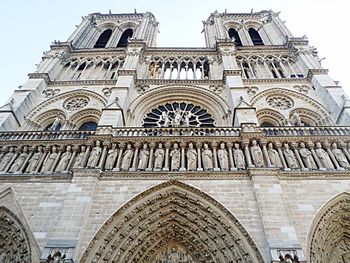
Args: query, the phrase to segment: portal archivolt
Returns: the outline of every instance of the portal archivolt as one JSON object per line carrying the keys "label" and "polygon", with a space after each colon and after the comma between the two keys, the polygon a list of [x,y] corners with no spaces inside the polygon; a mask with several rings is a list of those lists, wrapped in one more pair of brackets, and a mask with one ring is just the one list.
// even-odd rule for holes
{"label": "portal archivolt", "polygon": [[169,262],[185,262],[190,263],[199,262],[212,263],[243,262],[263,262],[261,255],[247,232],[233,215],[219,203],[201,191],[178,181],[170,181],[158,185],[138,195],[117,211],[102,227],[93,239],[82,257],[81,262],[165,262],[163,258],[174,259]]}

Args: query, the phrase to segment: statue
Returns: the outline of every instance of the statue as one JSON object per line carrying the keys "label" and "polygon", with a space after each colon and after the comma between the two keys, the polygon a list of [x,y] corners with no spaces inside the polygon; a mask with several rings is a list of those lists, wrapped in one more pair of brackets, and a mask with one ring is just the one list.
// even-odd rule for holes
{"label": "statue", "polygon": [[295,112],[293,115],[295,118],[296,119],[295,126],[304,126],[301,120],[300,116],[298,112]]}
{"label": "statue", "polygon": [[348,160],[347,161],[346,157],[342,151],[342,150],[337,148],[337,144],[335,143],[333,143],[332,146],[332,152],[335,158],[338,162],[340,166],[346,169],[349,169],[350,167]]}
{"label": "statue", "polygon": [[319,168],[334,169],[333,163],[332,163],[328,154],[325,150],[322,149],[322,146],[320,142],[317,142],[315,152],[320,161],[322,167]]}
{"label": "statue", "polygon": [[273,144],[271,143],[269,143],[268,146],[268,154],[271,164],[275,167],[281,168],[282,167],[282,163],[280,159],[280,157],[278,151],[273,148]]}
{"label": "statue", "polygon": [[154,72],[155,64],[152,62],[149,66],[149,77],[150,79],[154,79],[155,75],[154,73],[156,72]]}
{"label": "statue", "polygon": [[58,172],[62,172],[66,170],[67,168],[67,166],[71,158],[72,154],[71,150],[71,146],[67,146],[66,152],[63,153],[59,162],[57,166],[55,171]]}
{"label": "statue", "polygon": [[297,162],[296,158],[293,151],[290,149],[288,144],[286,142],[284,145],[284,149],[285,148],[283,152],[287,162],[289,168],[292,169],[298,169],[299,167],[298,163]]}
{"label": "statue", "polygon": [[38,151],[34,153],[30,160],[27,162],[29,163],[27,169],[27,171],[31,173],[35,173],[41,159],[43,155],[43,148],[42,146],[38,146]]}
{"label": "statue", "polygon": [[175,112],[173,123],[173,127],[180,127],[181,123],[182,115],[181,117],[181,112],[180,108],[177,108]]}
{"label": "statue", "polygon": [[57,251],[55,250],[51,252],[47,258],[47,263],[64,263],[66,258],[66,255],[64,254],[62,255],[60,251]]}
{"label": "statue", "polygon": [[190,127],[190,125],[191,111],[190,113],[189,111],[185,113],[183,121],[183,127]]}
{"label": "statue", "polygon": [[188,148],[186,155],[187,159],[187,170],[190,171],[195,171],[197,168],[197,152],[194,148],[192,143],[189,143]]}
{"label": "statue", "polygon": [[205,143],[203,147],[205,148],[202,151],[202,155],[203,167],[204,171],[212,170],[213,168],[213,156],[212,152],[209,148],[207,143]]}
{"label": "statue", "polygon": [[20,172],[22,166],[25,162],[28,156],[28,148],[26,145],[23,149],[23,151],[17,158],[12,165],[9,171],[9,172],[13,173]]}
{"label": "statue", "polygon": [[159,143],[154,155],[155,156],[154,167],[154,171],[160,171],[162,169],[164,160],[165,152],[163,148],[163,147],[162,143]]}
{"label": "statue", "polygon": [[180,150],[178,148],[178,144],[176,143],[174,143],[174,149],[170,152],[171,162],[171,171],[175,171],[179,170],[180,162]]}
{"label": "statue", "polygon": [[124,153],[123,154],[123,158],[121,168],[122,171],[128,171],[130,168],[132,159],[134,154],[134,150],[132,149],[131,144],[127,144],[127,147]]}
{"label": "statue", "polygon": [[299,153],[306,167],[306,168],[311,169],[317,169],[317,168],[312,156],[311,151],[306,148],[304,143],[302,142],[301,141],[300,146]]}
{"label": "statue", "polygon": [[169,127],[171,121],[170,120],[168,113],[165,111],[163,111],[161,116],[161,120],[165,121],[164,122],[163,127]]}
{"label": "statue", "polygon": [[148,163],[149,156],[150,154],[150,150],[149,152],[147,143],[144,143],[143,145],[143,149],[140,150],[139,157],[139,163],[137,169],[138,170],[142,170],[142,171],[146,170]]}
{"label": "statue", "polygon": [[61,121],[62,121],[60,113],[59,112],[56,116],[54,121],[49,129],[49,130],[54,131],[56,131],[60,129]]}
{"label": "statue", "polygon": [[225,145],[226,144],[222,143],[220,144],[220,148],[217,153],[220,166],[221,170],[224,171],[228,171],[229,169],[228,157],[228,153],[225,147]]}
{"label": "statue", "polygon": [[91,152],[87,163],[87,167],[90,168],[96,168],[98,165],[98,163],[102,150],[100,146],[100,141],[97,140],[96,142],[96,146],[93,148]]}
{"label": "statue", "polygon": [[80,153],[77,156],[75,160],[75,162],[73,166],[73,168],[83,168],[83,164],[86,148],[83,144],[81,147]]}
{"label": "statue", "polygon": [[108,170],[112,170],[114,166],[116,159],[118,155],[118,151],[115,143],[113,143],[111,149],[108,150],[108,153],[105,165],[105,169]]}
{"label": "statue", "polygon": [[12,147],[10,147],[8,152],[3,156],[0,162],[0,171],[4,171],[6,168],[6,167],[12,159],[15,154],[14,152],[14,148]]}
{"label": "statue", "polygon": [[52,148],[51,154],[50,154],[45,158],[44,163],[42,170],[43,173],[49,172],[54,164],[55,161],[58,155],[57,150],[57,149],[54,145]]}
{"label": "statue", "polygon": [[246,164],[245,163],[245,157],[242,150],[240,148],[238,143],[235,143],[234,146],[233,154],[235,163],[238,170],[246,169],[245,168]]}
{"label": "statue", "polygon": [[263,155],[261,149],[257,144],[257,142],[256,140],[252,140],[252,147],[250,148],[251,154],[255,167],[264,167],[264,162]]}

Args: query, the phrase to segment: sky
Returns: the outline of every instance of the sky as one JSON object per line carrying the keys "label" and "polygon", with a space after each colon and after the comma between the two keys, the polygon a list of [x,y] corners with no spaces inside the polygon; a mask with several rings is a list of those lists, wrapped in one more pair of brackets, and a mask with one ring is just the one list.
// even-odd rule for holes
{"label": "sky", "polygon": [[27,74],[35,71],[35,64],[39,64],[43,52],[49,50],[51,42],[55,40],[66,41],[75,28],[81,21],[81,17],[94,12],[108,13],[110,9],[112,13],[133,13],[135,10],[140,13],[150,11],[155,15],[160,24],[157,47],[205,47],[202,21],[207,19],[211,13],[215,11],[222,12],[226,9],[229,13],[267,10],[280,11],[280,16],[295,37],[306,35],[311,45],[317,48],[320,58],[325,58],[322,62],[323,67],[329,69],[330,76],[335,80],[350,94],[350,75],[346,62],[350,60],[350,52],[347,51],[350,38],[348,27],[348,0],[254,0],[130,0],[10,0],[0,0],[0,7],[2,18],[0,53],[2,60],[0,64],[0,105],[4,104],[15,90],[28,79]]}

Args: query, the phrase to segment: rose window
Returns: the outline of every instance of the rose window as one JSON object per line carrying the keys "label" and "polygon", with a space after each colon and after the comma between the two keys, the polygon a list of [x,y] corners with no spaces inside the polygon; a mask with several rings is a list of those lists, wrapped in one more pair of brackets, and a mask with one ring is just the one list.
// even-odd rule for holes
{"label": "rose window", "polygon": [[182,103],[175,102],[171,103],[167,103],[156,108],[147,113],[143,120],[143,127],[211,127],[215,126],[215,122],[211,114],[204,109],[191,103],[181,102]]}
{"label": "rose window", "polygon": [[276,109],[283,110],[289,109],[289,108],[293,107],[294,103],[292,99],[286,96],[280,96],[274,95],[266,98],[267,103],[272,107]]}
{"label": "rose window", "polygon": [[71,98],[66,100],[63,104],[63,106],[66,110],[71,111],[75,111],[82,108],[86,107],[89,102],[89,98],[85,97],[74,97],[76,98]]}

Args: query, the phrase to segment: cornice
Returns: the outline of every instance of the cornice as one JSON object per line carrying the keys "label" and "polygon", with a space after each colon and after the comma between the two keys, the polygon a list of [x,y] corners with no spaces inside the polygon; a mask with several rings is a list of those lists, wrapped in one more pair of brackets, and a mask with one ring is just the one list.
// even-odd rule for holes
{"label": "cornice", "polygon": [[309,83],[309,80],[306,78],[275,78],[271,79],[242,79],[244,84],[249,84],[249,85],[261,83],[269,83],[273,84],[274,83],[278,84],[283,83]]}
{"label": "cornice", "polygon": [[224,81],[220,79],[221,80],[203,80],[205,79],[197,80],[178,80],[158,79],[137,79],[135,85],[146,85],[144,84],[151,85],[180,85],[178,86],[185,85],[190,85],[188,84],[196,85],[200,85],[219,84],[224,84]]}
{"label": "cornice", "polygon": [[317,75],[327,75],[328,73],[328,69],[309,69],[307,76],[307,78],[310,82],[314,76]]}
{"label": "cornice", "polygon": [[115,85],[117,82],[117,80],[76,80],[62,81],[58,81],[54,80],[56,81],[51,81],[47,84],[50,86],[88,86],[105,85]]}

